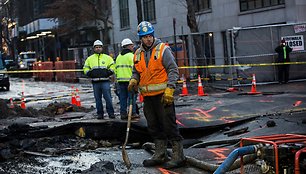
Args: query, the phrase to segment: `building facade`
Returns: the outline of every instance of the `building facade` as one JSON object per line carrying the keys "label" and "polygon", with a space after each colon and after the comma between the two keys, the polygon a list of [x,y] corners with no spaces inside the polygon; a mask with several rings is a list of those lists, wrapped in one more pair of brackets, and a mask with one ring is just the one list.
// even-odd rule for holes
{"label": "building facade", "polygon": [[[185,57],[188,57],[189,65],[198,65],[194,59],[207,59],[203,65],[217,65],[230,64],[236,48],[235,43],[235,39],[231,37],[231,32],[245,28],[258,28],[271,25],[278,26],[276,25],[296,24],[306,22],[306,14],[304,10],[306,7],[306,0],[193,0],[195,13],[199,31],[198,33],[191,33],[187,23],[187,5],[186,0],[139,0],[141,5],[137,7],[136,1],[127,0],[117,0],[113,3],[113,7],[114,37],[114,43],[120,43],[121,40],[128,37],[135,41],[138,40],[136,28],[139,22],[139,10],[143,21],[144,20],[150,21],[154,25],[156,37],[160,38],[164,41],[168,41],[174,43],[173,35],[176,34],[177,43],[183,42],[186,48]],[[199,35],[201,39],[201,47],[204,52],[203,54],[199,54],[194,50],[192,36]],[[275,37],[271,42],[279,42],[281,35]],[[175,19],[175,32],[174,34],[173,19]],[[269,52],[274,54],[274,49],[270,49]]]}
{"label": "building facade", "polygon": [[[306,7],[306,1],[300,0],[218,0],[194,0],[196,11],[196,16],[200,33],[213,33],[213,37],[216,57],[224,57],[223,51],[224,47],[222,32],[223,32],[234,27],[248,27],[281,24],[305,22],[306,20],[306,14],[304,10]],[[181,35],[190,34],[190,32],[186,18],[187,13],[186,2],[185,0],[170,0],[166,1],[160,0],[142,0],[142,7],[143,20],[149,20],[154,26],[156,36],[160,38],[173,36],[173,18],[176,18],[176,34]],[[117,0],[113,5],[112,11],[114,24],[114,43],[121,43],[119,42],[127,36],[133,40],[138,40],[137,33],[137,26],[139,22],[137,19],[137,10],[136,1],[126,0]],[[155,4],[148,7],[145,6],[146,3],[151,4]],[[153,17],[144,17],[150,15]],[[217,63],[222,64],[222,61]]]}

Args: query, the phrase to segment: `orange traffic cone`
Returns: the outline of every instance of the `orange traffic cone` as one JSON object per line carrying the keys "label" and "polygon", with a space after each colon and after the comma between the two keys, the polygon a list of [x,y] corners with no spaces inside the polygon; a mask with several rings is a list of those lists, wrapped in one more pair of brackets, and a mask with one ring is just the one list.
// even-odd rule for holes
{"label": "orange traffic cone", "polygon": [[202,84],[200,75],[198,75],[198,96],[206,96],[208,95],[204,93],[204,90]]}
{"label": "orange traffic cone", "polygon": [[76,102],[76,106],[77,106],[81,107],[81,100],[79,95],[79,91],[77,87],[76,90],[76,98],[75,96]]}
{"label": "orange traffic cone", "polygon": [[25,100],[24,96],[24,92],[22,92],[22,95],[20,107],[23,109],[26,109]]}
{"label": "orange traffic cone", "polygon": [[13,109],[14,107],[13,98],[10,98],[10,107],[9,108]]}
{"label": "orange traffic cone", "polygon": [[72,85],[72,89],[71,96],[72,94],[71,103],[72,105],[76,105],[77,101],[76,103],[76,98],[74,90],[74,88]]}
{"label": "orange traffic cone", "polygon": [[246,94],[254,95],[258,94],[262,94],[262,92],[257,92],[256,89],[256,79],[255,74],[253,74],[252,83],[251,91]]}
{"label": "orange traffic cone", "polygon": [[181,92],[180,96],[185,96],[189,95],[188,92],[187,86],[186,83],[186,79],[183,77],[184,78],[183,81],[182,94]]}
{"label": "orange traffic cone", "polygon": [[142,95],[140,93],[139,98],[139,102],[142,103],[144,99]]}

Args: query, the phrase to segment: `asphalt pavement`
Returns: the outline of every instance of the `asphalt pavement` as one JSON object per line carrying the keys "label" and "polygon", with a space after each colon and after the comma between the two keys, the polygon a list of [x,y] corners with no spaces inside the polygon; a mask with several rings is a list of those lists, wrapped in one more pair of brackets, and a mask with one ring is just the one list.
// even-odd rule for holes
{"label": "asphalt pavement", "polygon": [[[215,164],[220,164],[235,147],[237,147],[237,143],[242,138],[258,136],[281,134],[306,134],[306,82],[303,81],[299,82],[290,82],[287,84],[267,84],[257,85],[257,91],[263,93],[256,95],[247,95],[246,93],[252,90],[250,86],[239,87],[239,90],[234,92],[228,92],[208,86],[205,86],[204,90],[207,96],[197,96],[197,84],[189,84],[189,95],[184,97],[177,95],[175,97],[177,120],[180,130],[184,137],[185,154],[199,160]],[[128,153],[131,159],[132,167],[129,173],[164,173],[163,169],[157,168],[153,168],[147,169],[142,167],[142,160],[151,155],[143,150],[128,149]],[[97,121],[92,115],[92,113],[83,114],[83,118],[77,119],[66,120],[60,123],[61,125],[73,122],[82,122],[86,121],[87,125],[91,123],[95,124],[109,122],[122,122],[119,118],[116,120],[111,120]],[[146,122],[143,116],[140,120],[133,121],[131,137],[135,135],[138,131],[143,131],[146,126]],[[201,170],[190,166],[186,166],[167,172],[186,173],[206,173]],[[122,165],[120,151],[112,152],[114,160]],[[29,124],[33,126],[40,126],[45,123],[40,123],[36,120]],[[181,94],[181,87],[178,87],[175,94]],[[53,124],[48,121],[47,125],[51,126]],[[126,171],[122,166],[120,171]],[[53,122],[54,125],[58,125],[58,122]]]}

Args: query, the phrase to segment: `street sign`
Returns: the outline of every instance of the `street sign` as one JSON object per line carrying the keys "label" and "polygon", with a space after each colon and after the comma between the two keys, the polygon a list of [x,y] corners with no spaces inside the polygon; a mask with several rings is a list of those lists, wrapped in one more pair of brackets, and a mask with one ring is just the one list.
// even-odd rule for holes
{"label": "street sign", "polygon": [[286,41],[286,45],[287,45],[293,49],[293,51],[299,51],[304,50],[304,42],[303,35],[297,35],[293,36],[285,36],[280,39],[284,40],[283,39]]}

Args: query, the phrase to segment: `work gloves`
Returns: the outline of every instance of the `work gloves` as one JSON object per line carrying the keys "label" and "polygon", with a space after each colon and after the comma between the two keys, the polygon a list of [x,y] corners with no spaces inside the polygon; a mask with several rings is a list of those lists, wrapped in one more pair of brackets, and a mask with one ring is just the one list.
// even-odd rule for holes
{"label": "work gloves", "polygon": [[174,89],[167,87],[165,90],[165,91],[162,98],[162,102],[165,106],[173,104],[174,100],[173,94],[175,90],[176,89]]}
{"label": "work gloves", "polygon": [[136,79],[132,79],[129,81],[128,90],[129,92],[136,91],[138,91],[138,81]]}

